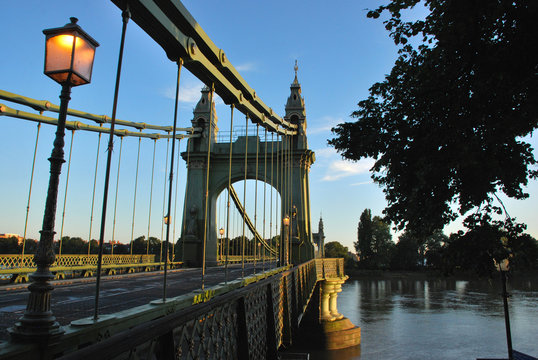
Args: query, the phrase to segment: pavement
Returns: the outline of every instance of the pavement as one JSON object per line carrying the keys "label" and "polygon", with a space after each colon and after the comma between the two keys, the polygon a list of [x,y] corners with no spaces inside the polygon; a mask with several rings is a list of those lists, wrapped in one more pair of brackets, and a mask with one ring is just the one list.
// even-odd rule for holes
{"label": "pavement", "polygon": [[[162,298],[163,294],[163,281],[164,271],[155,271],[101,277],[99,296],[99,315],[109,314],[149,303],[150,301]],[[52,292],[51,308],[53,313],[60,325],[68,325],[71,321],[86,317],[93,316],[95,306],[96,278],[77,278],[53,281],[51,283],[55,288]],[[8,285],[0,286],[0,341],[5,341],[9,339],[7,328],[12,326],[24,313],[29,294],[27,288],[29,284]],[[167,271],[167,298],[175,297],[201,288],[201,276],[202,270],[197,268],[171,270]],[[205,288],[225,281],[224,267],[206,268],[205,281]],[[228,266],[228,280],[241,278],[243,270],[240,264]],[[254,273],[254,266],[245,264],[244,277]],[[261,271],[262,265],[257,263],[257,272]]]}

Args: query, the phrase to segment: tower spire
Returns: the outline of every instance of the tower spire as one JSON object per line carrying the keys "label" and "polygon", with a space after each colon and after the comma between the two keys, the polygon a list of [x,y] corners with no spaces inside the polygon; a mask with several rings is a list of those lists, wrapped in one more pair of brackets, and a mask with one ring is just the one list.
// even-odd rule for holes
{"label": "tower spire", "polygon": [[295,64],[294,69],[295,73],[294,84],[298,84],[298,80],[297,76],[298,68],[297,60],[295,60]]}

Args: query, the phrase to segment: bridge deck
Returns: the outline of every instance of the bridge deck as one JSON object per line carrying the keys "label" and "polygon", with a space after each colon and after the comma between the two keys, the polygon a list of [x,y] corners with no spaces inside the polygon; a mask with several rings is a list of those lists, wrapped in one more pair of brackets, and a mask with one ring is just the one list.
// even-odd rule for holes
{"label": "bridge deck", "polygon": [[[162,297],[162,281],[163,271],[156,272],[127,274],[102,278],[100,294],[100,314],[109,314],[147,304],[151,301]],[[95,278],[87,278],[61,281],[54,282],[54,300],[51,306],[54,314],[61,325],[67,325],[72,321],[93,315],[94,307]],[[23,315],[28,297],[27,285],[0,287],[0,341],[8,340],[7,328]],[[167,297],[173,297],[188,293],[200,288],[201,268],[169,270],[167,278]],[[206,268],[205,282],[207,287],[212,286],[224,281],[224,267]],[[229,280],[241,278],[241,265],[230,265],[229,270]],[[245,265],[245,276],[253,274],[254,270],[252,265]],[[258,264],[256,271],[260,272],[262,265]],[[265,263],[266,269],[269,268],[269,264]]]}

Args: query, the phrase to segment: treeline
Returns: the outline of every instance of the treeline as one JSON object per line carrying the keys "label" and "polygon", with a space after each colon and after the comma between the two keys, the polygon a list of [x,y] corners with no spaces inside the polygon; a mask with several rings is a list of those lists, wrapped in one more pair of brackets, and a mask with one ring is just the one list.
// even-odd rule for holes
{"label": "treeline", "polygon": [[[79,237],[73,237],[65,236],[60,240],[54,241],[53,245],[55,254],[60,254],[60,242],[61,244],[61,254],[88,254],[88,250],[92,254],[98,254],[99,249],[97,240],[93,239],[89,242]],[[140,236],[132,241],[132,254],[145,254],[156,255],[156,260],[159,261],[161,252],[164,255],[166,251],[161,244],[161,240],[154,237],[150,237],[148,242],[144,236]],[[4,238],[0,239],[0,254],[22,254],[22,246],[14,236],[10,238]],[[103,254],[130,254],[130,243],[126,244],[108,241],[103,244]],[[37,247],[37,240],[33,239],[25,239],[25,254],[35,254]],[[169,244],[170,250],[170,255],[172,252],[172,244]]]}
{"label": "treeline", "polygon": [[[75,237],[63,236],[61,243],[61,254],[88,254],[88,249],[91,254],[98,254],[98,241],[93,239],[89,242],[79,237]],[[132,241],[132,254],[145,254],[156,255],[156,261],[160,259],[159,254],[163,254],[163,259],[166,252],[164,248],[164,242],[155,237],[149,237],[149,243],[145,236],[140,236]],[[244,251],[247,256],[254,254],[254,240],[247,237],[238,236],[231,239],[229,244],[230,250],[230,254],[241,254],[244,242]],[[15,236],[10,238],[0,238],[0,254],[22,254],[22,243],[20,244]],[[110,241],[103,243],[103,254],[130,254],[130,243],[125,244],[117,242],[112,243]],[[25,244],[25,254],[35,254],[38,242],[34,239],[26,239]],[[180,246],[175,246],[170,242],[169,247],[170,256],[175,251],[176,259],[180,259],[181,251]],[[279,242],[280,237],[277,235],[270,239],[266,239],[272,247],[276,247]],[[60,241],[54,241],[54,248],[55,254],[60,254]],[[226,243],[226,238],[218,238],[218,245]],[[259,249],[261,249],[261,244],[257,244]]]}
{"label": "treeline", "polygon": [[377,216],[372,217],[370,209],[366,209],[361,215],[358,226],[358,238],[354,245],[359,261],[355,263],[348,260],[348,265],[363,269],[404,270],[435,269],[447,274],[452,274],[458,271],[468,271],[481,275],[488,275],[497,270],[495,264],[508,258],[510,269],[517,271],[526,271],[538,268],[538,241],[528,234],[523,233],[521,229],[503,229],[490,219],[466,224],[468,230],[464,232],[453,233],[447,236],[439,230],[426,237],[419,236],[407,231],[402,233],[396,243],[392,239],[389,224],[385,223],[381,217]]}

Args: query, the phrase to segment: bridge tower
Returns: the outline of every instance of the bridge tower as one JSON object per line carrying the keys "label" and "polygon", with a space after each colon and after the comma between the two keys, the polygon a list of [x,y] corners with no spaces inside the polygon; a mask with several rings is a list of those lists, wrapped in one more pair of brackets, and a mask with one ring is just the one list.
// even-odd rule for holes
{"label": "bridge tower", "polygon": [[[313,258],[314,248],[312,241],[310,218],[309,184],[308,175],[311,164],[315,161],[315,155],[308,147],[306,133],[306,118],[304,100],[301,96],[301,88],[297,78],[297,67],[295,67],[295,78],[290,88],[291,92],[285,108],[286,114],[285,119],[298,125],[297,135],[291,136],[289,141],[282,142],[268,140],[262,141],[256,136],[239,136],[232,144],[231,184],[245,178],[245,157],[247,157],[247,179],[257,179],[273,186],[281,196],[282,202],[281,206],[282,214],[290,214],[292,230],[291,243],[291,262],[297,264]],[[205,257],[207,266],[215,266],[217,262],[217,199],[221,192],[228,187],[230,152],[230,143],[217,142],[218,127],[215,107],[209,88],[203,87],[202,95],[193,112],[192,126],[201,128],[201,137],[188,139],[187,152],[181,154],[188,167],[183,220],[181,231],[180,248],[181,259],[189,266],[202,266],[204,230],[207,232]],[[273,148],[276,162],[276,151],[282,147],[291,153],[291,188],[287,194],[288,187],[281,185],[281,169],[271,168],[268,161],[266,172],[263,160],[258,162],[258,173],[256,177],[256,147],[257,143],[259,147],[259,154],[264,154],[266,149],[269,157]],[[209,173],[208,197],[206,211],[205,185]],[[209,172],[206,170],[209,158]],[[284,166],[290,165],[285,160]]]}

